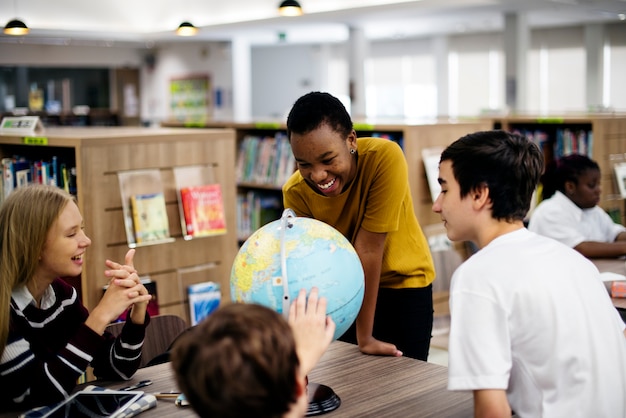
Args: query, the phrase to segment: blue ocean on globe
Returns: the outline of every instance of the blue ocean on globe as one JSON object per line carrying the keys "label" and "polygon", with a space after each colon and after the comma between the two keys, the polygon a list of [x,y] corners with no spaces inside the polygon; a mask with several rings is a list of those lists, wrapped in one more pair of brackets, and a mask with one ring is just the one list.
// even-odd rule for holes
{"label": "blue ocean on globe", "polygon": [[[231,296],[234,301],[261,304],[281,313],[285,313],[289,303],[295,299],[302,288],[309,290],[314,286],[319,289],[319,295],[327,298],[327,312],[336,324],[334,339],[338,338],[347,330],[357,317],[363,300],[364,290],[364,275],[360,259],[350,242],[334,228],[323,222],[310,218],[289,216],[287,209],[282,218],[265,225],[253,233],[242,245],[234,261],[230,277]],[[285,293],[290,298],[284,299]]]}

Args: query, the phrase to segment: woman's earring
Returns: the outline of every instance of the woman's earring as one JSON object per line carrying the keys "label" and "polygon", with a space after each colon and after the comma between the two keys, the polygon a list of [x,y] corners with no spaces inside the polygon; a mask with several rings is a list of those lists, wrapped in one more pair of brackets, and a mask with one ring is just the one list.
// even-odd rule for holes
{"label": "woman's earring", "polygon": [[350,149],[350,152],[353,156],[356,152],[356,150],[354,149]]}

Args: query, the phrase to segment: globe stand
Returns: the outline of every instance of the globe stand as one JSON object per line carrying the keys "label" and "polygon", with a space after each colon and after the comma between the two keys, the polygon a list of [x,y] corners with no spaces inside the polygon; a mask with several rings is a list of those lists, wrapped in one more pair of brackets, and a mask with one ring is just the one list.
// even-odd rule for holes
{"label": "globe stand", "polygon": [[[321,415],[334,410],[340,406],[341,400],[330,387],[322,384],[308,382],[307,376],[307,385],[308,407],[305,416],[314,416]],[[287,261],[285,243],[285,234],[287,229],[294,226],[289,220],[296,217],[295,213],[290,208],[284,210],[280,220],[281,226],[280,231],[280,251],[283,293],[282,306],[283,315],[287,318],[291,302],[289,288],[288,289],[289,281],[287,275]]]}
{"label": "globe stand", "polygon": [[305,416],[315,416],[324,414],[336,410],[341,404],[341,400],[329,386],[321,384],[310,382],[307,386],[308,402],[308,408]]}

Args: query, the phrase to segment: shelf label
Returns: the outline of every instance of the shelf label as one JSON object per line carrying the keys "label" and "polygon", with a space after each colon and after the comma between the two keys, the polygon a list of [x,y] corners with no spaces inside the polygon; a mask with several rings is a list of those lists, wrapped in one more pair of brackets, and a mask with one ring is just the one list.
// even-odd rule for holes
{"label": "shelf label", "polygon": [[358,131],[373,131],[374,129],[374,125],[365,123],[354,123],[353,126],[354,129]]}
{"label": "shelf label", "polygon": [[40,120],[39,116],[21,116],[17,117],[11,116],[3,117],[0,127],[0,133],[13,134],[31,134],[43,130],[43,126]]}
{"label": "shelf label", "polygon": [[282,125],[278,122],[255,122],[255,127],[259,129],[280,129]]}
{"label": "shelf label", "polygon": [[563,118],[539,118],[538,120],[537,118],[537,123],[556,124],[561,124],[565,121],[564,120]]}
{"label": "shelf label", "polygon": [[195,122],[184,122],[183,126],[189,128],[202,128],[206,127],[206,123],[204,122],[199,121]]}
{"label": "shelf label", "polygon": [[48,145],[48,139],[47,137],[37,136],[27,136],[23,138],[23,143],[27,145],[37,145],[41,146],[42,145]]}

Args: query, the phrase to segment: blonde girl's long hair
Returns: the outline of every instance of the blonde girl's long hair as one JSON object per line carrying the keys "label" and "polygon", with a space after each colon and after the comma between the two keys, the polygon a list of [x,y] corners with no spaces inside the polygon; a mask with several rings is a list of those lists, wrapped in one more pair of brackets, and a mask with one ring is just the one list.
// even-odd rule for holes
{"label": "blonde girl's long hair", "polygon": [[0,305],[2,309],[0,317],[0,356],[4,351],[7,343],[10,321],[10,303],[12,291],[19,286],[26,285],[31,280],[36,269],[50,229],[68,203],[74,201],[73,196],[54,186],[40,185],[33,185],[14,190],[5,200],[0,208]]}

